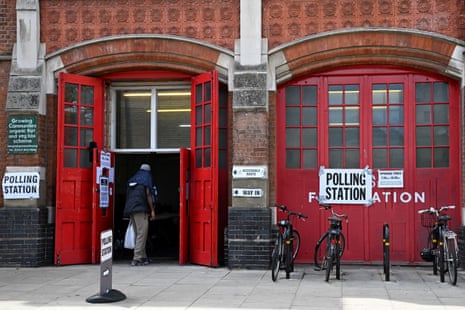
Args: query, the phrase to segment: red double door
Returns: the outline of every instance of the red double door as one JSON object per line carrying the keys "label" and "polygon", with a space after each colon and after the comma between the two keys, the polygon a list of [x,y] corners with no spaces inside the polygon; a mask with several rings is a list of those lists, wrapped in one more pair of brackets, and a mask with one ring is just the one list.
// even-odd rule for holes
{"label": "red double door", "polygon": [[[99,79],[67,74],[60,74],[59,79],[58,104],[56,206],[55,264],[98,263],[100,258],[100,231],[113,228],[113,203],[111,195],[108,208],[102,208],[97,173],[102,171],[99,161],[101,151],[104,145],[104,94],[103,81]],[[180,263],[190,262],[210,266],[217,266],[222,258],[223,238],[223,230],[226,220],[227,175],[226,170],[226,96],[220,96],[220,90],[216,71],[193,77],[191,95],[191,149],[182,149],[180,153],[180,196],[180,248],[179,257]]]}
{"label": "red double door", "polygon": [[[277,196],[278,203],[285,204],[295,211],[303,212],[310,217],[306,222],[294,221],[304,240],[298,260],[302,262],[313,262],[314,246],[318,239],[328,228],[328,212],[320,209],[318,201],[321,167],[337,169],[362,169],[368,166],[373,172],[373,203],[369,208],[362,204],[347,203],[333,204],[337,213],[346,213],[349,217],[348,223],[343,222],[343,232],[346,238],[346,249],[343,260],[355,262],[378,262],[383,260],[382,229],[384,223],[390,224],[391,240],[391,259],[396,262],[411,263],[422,261],[418,253],[426,246],[427,231],[422,225],[417,210],[446,205],[457,205],[456,210],[448,212],[452,217],[451,227],[455,230],[461,224],[460,137],[460,89],[457,82],[443,77],[391,68],[368,68],[336,70],[289,83],[278,90],[277,121],[278,149]],[[378,186],[379,172],[387,172],[401,170],[403,182],[401,186]]]}

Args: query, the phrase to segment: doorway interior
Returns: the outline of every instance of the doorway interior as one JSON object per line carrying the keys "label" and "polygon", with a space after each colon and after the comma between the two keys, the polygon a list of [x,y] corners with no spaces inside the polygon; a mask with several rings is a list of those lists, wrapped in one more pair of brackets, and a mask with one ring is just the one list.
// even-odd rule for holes
{"label": "doorway interior", "polygon": [[142,154],[126,153],[117,153],[115,156],[115,190],[114,223],[114,260],[128,260],[132,259],[133,250],[124,249],[123,242],[125,233],[130,219],[123,217],[123,213],[126,196],[126,182],[139,168],[142,163],[147,163],[151,165],[153,181],[158,190],[158,202],[156,206],[156,220],[150,223],[147,244],[147,255],[153,260],[178,260],[179,256],[179,164],[180,157],[178,153],[146,153]]}

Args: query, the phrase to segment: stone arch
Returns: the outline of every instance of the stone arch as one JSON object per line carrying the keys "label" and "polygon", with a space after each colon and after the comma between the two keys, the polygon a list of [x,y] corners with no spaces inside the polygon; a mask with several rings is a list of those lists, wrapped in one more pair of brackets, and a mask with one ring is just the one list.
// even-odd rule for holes
{"label": "stone arch", "polygon": [[174,71],[190,75],[195,75],[206,71],[217,70],[221,80],[227,81],[228,69],[233,61],[233,52],[198,40],[166,35],[141,35],[114,36],[83,42],[57,51],[46,56],[49,81],[55,77],[56,72],[61,71],[76,74],[92,76],[100,76],[127,71],[151,70]]}
{"label": "stone arch", "polygon": [[426,32],[387,28],[360,28],[329,32],[306,37],[275,48],[269,52],[270,62],[275,71],[277,84],[311,73],[315,73],[347,66],[362,65],[386,65],[408,67],[449,76],[458,79],[463,79],[463,55],[465,42],[441,35]]}

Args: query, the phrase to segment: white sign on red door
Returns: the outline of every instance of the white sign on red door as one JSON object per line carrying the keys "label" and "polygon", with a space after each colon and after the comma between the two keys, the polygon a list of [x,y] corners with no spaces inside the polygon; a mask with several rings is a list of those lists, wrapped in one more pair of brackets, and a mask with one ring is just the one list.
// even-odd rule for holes
{"label": "white sign on red door", "polygon": [[320,203],[325,204],[373,204],[372,193],[372,170],[367,168],[363,169],[326,169],[321,166],[319,174],[319,181],[320,185],[319,198]]}

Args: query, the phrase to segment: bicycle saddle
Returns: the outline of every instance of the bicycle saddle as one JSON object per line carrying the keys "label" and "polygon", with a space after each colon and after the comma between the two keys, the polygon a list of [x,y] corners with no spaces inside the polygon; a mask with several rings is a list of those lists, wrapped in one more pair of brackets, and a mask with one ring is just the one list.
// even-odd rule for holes
{"label": "bicycle saddle", "polygon": [[438,220],[439,222],[451,220],[451,216],[447,215],[440,215],[442,216],[438,216]]}

